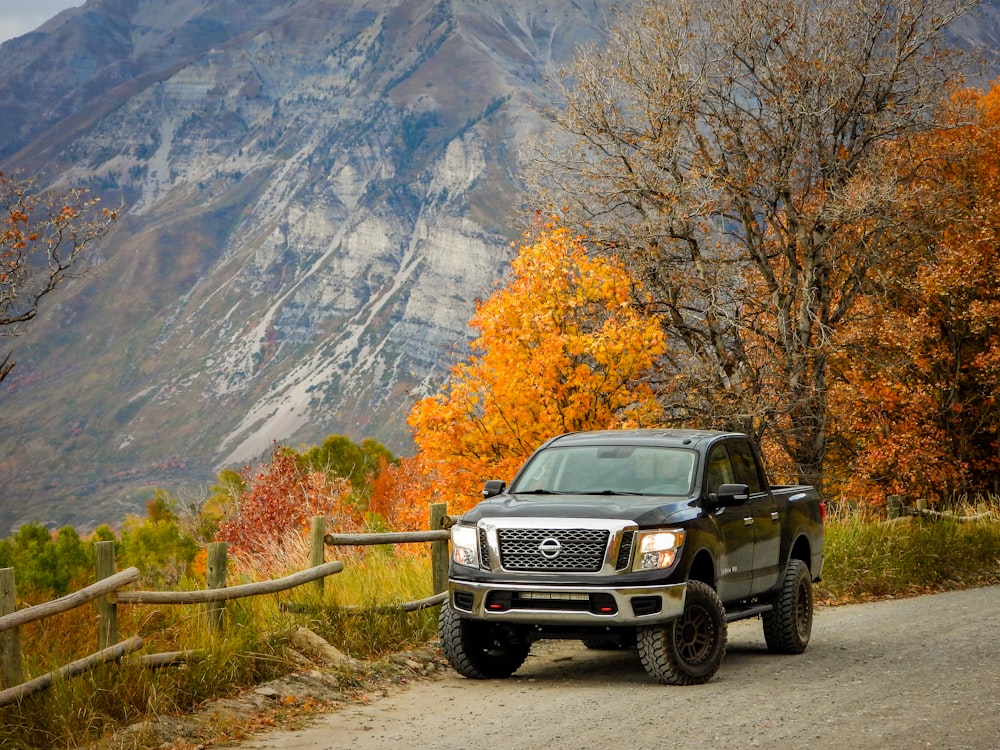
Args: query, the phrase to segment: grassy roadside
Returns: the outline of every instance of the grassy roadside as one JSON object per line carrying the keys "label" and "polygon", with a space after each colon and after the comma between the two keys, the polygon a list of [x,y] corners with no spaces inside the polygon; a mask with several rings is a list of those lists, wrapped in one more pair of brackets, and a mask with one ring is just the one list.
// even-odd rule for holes
{"label": "grassy roadside", "polygon": [[[826,527],[825,544],[826,554],[823,579],[816,587],[815,594],[818,602],[825,604],[845,604],[1000,584],[1000,514],[995,506],[991,512],[973,520],[960,520],[960,516],[935,518],[906,517],[891,521],[872,521],[853,516],[829,520]],[[967,519],[977,514],[970,510]]]}
{"label": "grassy roadside", "polygon": [[[183,667],[152,670],[127,662],[54,684],[52,688],[0,710],[0,747],[16,750],[84,747],[125,727],[141,727],[163,717],[179,717],[203,707],[209,700],[238,693],[263,682],[320,668],[295,643],[293,633],[300,627],[317,634],[350,657],[350,668],[324,669],[334,700],[364,699],[364,690],[403,674],[391,665],[393,653],[424,647],[436,637],[436,608],[414,613],[387,610],[381,605],[424,598],[430,594],[430,566],[426,557],[374,549],[358,554],[327,585],[324,597],[306,592],[238,600],[227,606],[227,627],[223,635],[209,629],[201,607],[121,607],[120,637],[142,636],[148,653],[190,649],[198,654]],[[817,602],[832,605],[1000,583],[1000,522],[993,518],[973,521],[909,519],[888,523],[849,517],[831,519],[827,525],[825,579],[816,586]],[[83,609],[21,628],[26,677],[34,677],[94,650],[95,622]],[[328,706],[319,698],[295,703],[281,703],[217,722],[217,741],[234,739],[278,723],[286,725]],[[128,739],[100,746],[137,750],[164,746],[157,732],[124,732]],[[188,750],[208,743],[176,741],[167,747]],[[285,605],[294,599],[304,606],[292,613]]]}

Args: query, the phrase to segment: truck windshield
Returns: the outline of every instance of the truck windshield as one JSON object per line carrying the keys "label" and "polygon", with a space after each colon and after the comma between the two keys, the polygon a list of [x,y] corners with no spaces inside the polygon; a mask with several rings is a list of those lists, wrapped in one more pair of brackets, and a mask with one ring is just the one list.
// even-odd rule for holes
{"label": "truck windshield", "polygon": [[695,452],[678,448],[620,445],[608,446],[588,445],[550,448],[535,455],[510,489],[510,493],[609,494],[666,495],[685,496],[690,494],[694,480]]}

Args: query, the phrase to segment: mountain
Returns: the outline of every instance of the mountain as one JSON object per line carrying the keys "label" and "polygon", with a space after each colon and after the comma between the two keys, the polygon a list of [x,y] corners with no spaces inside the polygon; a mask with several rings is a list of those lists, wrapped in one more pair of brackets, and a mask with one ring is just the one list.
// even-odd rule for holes
{"label": "mountain", "polygon": [[585,41],[600,38],[610,4],[601,0],[284,0],[91,0],[0,48],[0,171],[40,175],[48,185],[87,185],[108,205],[124,204],[123,217],[99,249],[92,272],[54,294],[27,335],[11,340],[17,365],[0,392],[0,534],[29,520],[84,529],[140,511],[155,486],[195,494],[225,466],[238,469],[270,451],[274,441],[301,448],[334,433],[379,440],[399,454],[411,449],[404,419],[416,396],[443,378],[455,345],[466,342],[476,297],[488,295],[509,261],[518,191],[518,146],[541,125],[546,75]]}
{"label": "mountain", "polygon": [[[439,383],[465,340],[476,298],[488,295],[506,268],[518,234],[519,147],[542,128],[550,93],[545,78],[583,43],[602,39],[615,0],[93,0],[0,47],[0,172],[36,175],[55,188],[84,185],[124,211],[115,229],[99,246],[91,271],[50,297],[28,334],[4,342],[13,347],[17,365],[0,390],[0,536],[27,520],[86,529],[139,512],[157,486],[193,501],[224,467],[239,469],[267,453],[275,440],[295,448],[316,444],[332,433],[378,440],[398,454],[412,449],[404,420],[415,399]],[[984,14],[955,27],[959,43],[998,46],[996,3],[988,3]]]}

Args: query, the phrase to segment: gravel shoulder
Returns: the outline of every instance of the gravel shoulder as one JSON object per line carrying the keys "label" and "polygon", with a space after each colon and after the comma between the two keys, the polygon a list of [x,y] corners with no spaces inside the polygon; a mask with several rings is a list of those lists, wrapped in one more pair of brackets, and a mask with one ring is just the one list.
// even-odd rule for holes
{"label": "gravel shoulder", "polygon": [[767,654],[759,620],[731,623],[727,655],[716,678],[705,686],[667,687],[649,681],[633,651],[594,652],[573,641],[536,643],[527,662],[511,680],[470,681],[434,664],[412,662],[415,680],[398,680],[363,702],[344,702],[340,709],[316,718],[306,728],[272,731],[231,747],[241,750],[383,750],[394,747],[446,750],[487,747],[493,750],[565,750],[625,746],[639,750],[666,747],[862,749],[931,748],[950,750],[995,750],[1000,747],[1000,674],[997,641],[1000,636],[1000,586],[818,610],[809,649],[799,657]]}

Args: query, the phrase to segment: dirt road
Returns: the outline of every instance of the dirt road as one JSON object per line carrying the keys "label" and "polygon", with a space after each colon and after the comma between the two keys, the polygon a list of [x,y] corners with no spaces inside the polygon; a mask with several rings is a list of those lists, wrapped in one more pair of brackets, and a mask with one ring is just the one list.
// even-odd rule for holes
{"label": "dirt road", "polygon": [[758,620],[731,624],[728,653],[717,677],[706,686],[665,688],[648,680],[634,652],[595,652],[574,641],[536,643],[526,665],[510,680],[472,681],[450,672],[442,679],[414,684],[364,706],[349,706],[304,730],[275,732],[240,745],[240,750],[391,750],[399,747],[426,750],[560,750],[736,748],[882,750],[933,748],[940,750],[1000,750],[1000,586],[917,598],[819,610],[809,649],[801,656],[774,656],[767,653]]}

